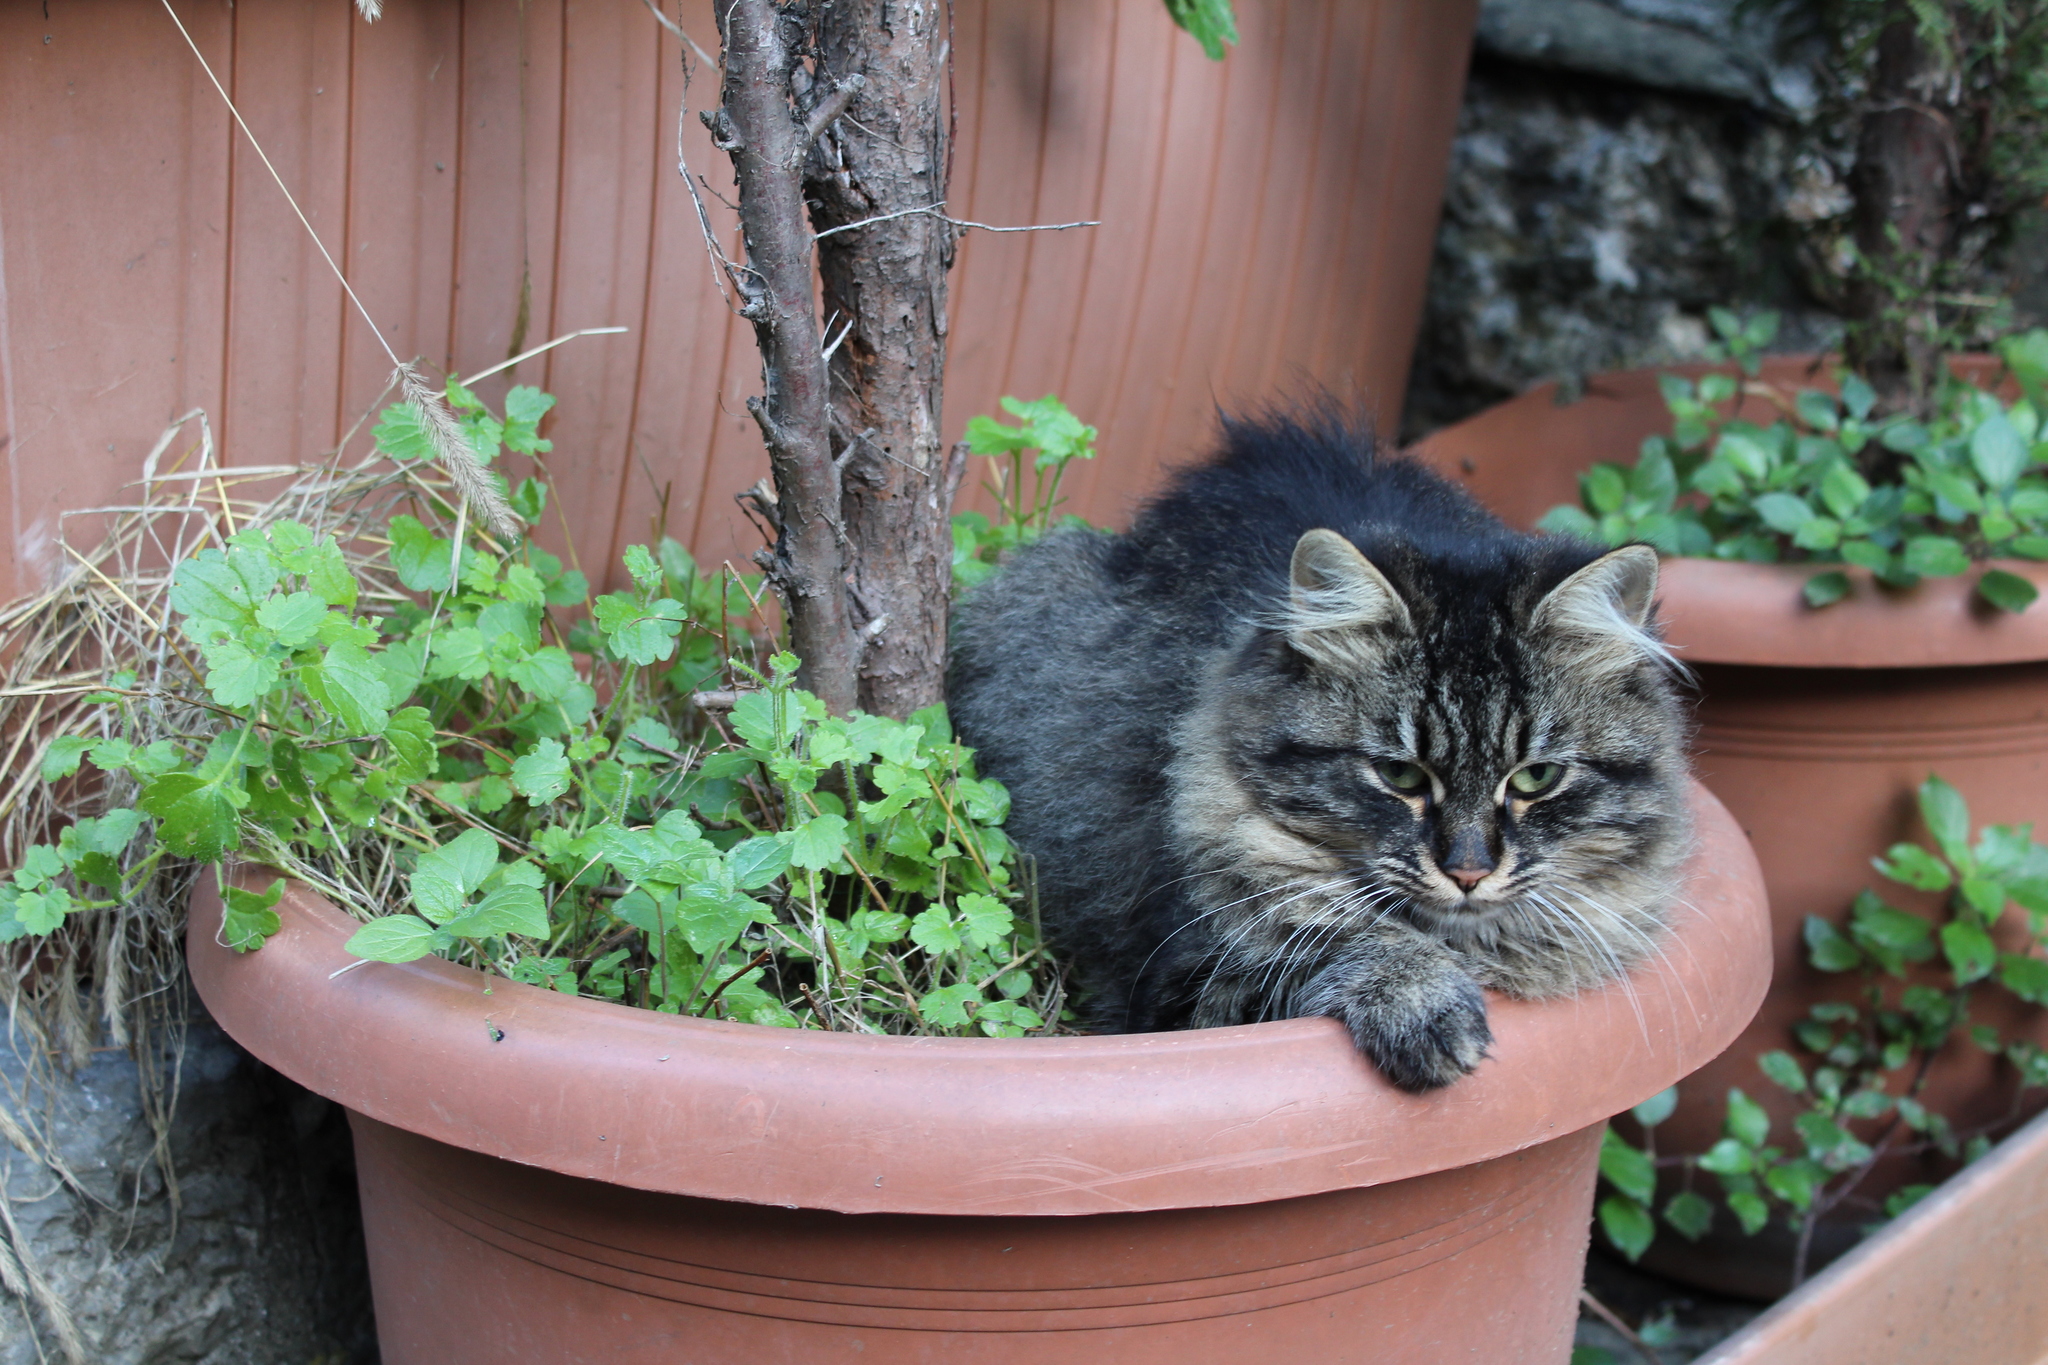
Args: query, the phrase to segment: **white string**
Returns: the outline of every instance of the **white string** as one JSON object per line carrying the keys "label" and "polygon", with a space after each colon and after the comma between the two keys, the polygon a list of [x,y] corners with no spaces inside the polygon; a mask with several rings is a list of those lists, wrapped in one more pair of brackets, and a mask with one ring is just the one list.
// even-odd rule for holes
{"label": "white string", "polygon": [[162,0],[164,7],[231,113],[349,298],[395,366],[401,368],[405,365],[382,334],[373,318],[361,301],[256,138],[206,59],[168,0]]}

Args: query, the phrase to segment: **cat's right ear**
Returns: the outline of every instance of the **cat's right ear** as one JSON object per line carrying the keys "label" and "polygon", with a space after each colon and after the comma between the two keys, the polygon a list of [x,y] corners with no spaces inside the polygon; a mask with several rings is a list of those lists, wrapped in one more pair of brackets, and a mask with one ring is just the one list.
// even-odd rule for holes
{"label": "cat's right ear", "polygon": [[1393,584],[1347,539],[1334,531],[1318,528],[1302,534],[1292,554],[1287,634],[1295,648],[1309,657],[1331,663],[1356,661],[1362,645],[1383,633],[1407,633],[1413,628],[1409,610]]}

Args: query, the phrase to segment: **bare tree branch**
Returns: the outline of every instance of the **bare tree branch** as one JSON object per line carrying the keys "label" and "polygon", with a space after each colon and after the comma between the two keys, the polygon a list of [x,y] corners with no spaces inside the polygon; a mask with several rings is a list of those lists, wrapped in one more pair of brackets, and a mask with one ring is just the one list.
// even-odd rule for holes
{"label": "bare tree branch", "polygon": [[761,351],[764,395],[747,402],[767,445],[776,493],[778,536],[767,558],[768,577],[787,607],[792,647],[803,660],[802,683],[838,715],[851,711],[859,701],[859,670],[864,643],[851,616],[847,587],[851,566],[840,514],[841,480],[832,458],[830,409],[822,341],[813,299],[813,260],[802,167],[810,140],[792,98],[792,80],[809,44],[807,6],[780,7],[772,0],[733,0],[720,16],[723,51],[722,108],[704,119],[716,145],[732,157],[740,192],[740,217],[748,264],[730,272]]}

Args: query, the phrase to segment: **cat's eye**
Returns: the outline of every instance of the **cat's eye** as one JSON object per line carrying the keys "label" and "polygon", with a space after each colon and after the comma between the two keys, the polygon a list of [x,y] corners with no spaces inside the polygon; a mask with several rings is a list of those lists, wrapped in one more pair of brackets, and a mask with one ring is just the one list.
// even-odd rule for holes
{"label": "cat's eye", "polygon": [[1400,792],[1413,792],[1425,789],[1428,784],[1428,776],[1425,770],[1417,764],[1396,760],[1379,760],[1374,765],[1375,773],[1391,787]]}
{"label": "cat's eye", "polygon": [[1515,793],[1525,796],[1538,795],[1554,787],[1565,772],[1564,765],[1553,763],[1532,763],[1517,770],[1508,778],[1508,785]]}

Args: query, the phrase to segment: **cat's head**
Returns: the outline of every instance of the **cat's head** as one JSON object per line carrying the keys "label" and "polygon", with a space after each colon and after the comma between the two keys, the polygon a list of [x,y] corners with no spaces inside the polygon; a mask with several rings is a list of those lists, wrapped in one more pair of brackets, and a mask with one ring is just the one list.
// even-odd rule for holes
{"label": "cat's head", "polygon": [[[1657,556],[1642,545],[1601,553],[1568,541],[1516,536],[1460,555],[1431,554],[1393,535],[1374,542],[1377,564],[1336,531],[1309,530],[1294,547],[1285,609],[1237,660],[1207,712],[1226,736],[1229,770],[1261,831],[1261,854],[1342,871],[1379,895],[1358,898],[1361,913],[1395,913],[1461,947],[1503,960],[1501,985],[1536,995],[1611,976],[1647,950],[1630,939],[1661,909],[1688,843],[1685,710],[1675,693],[1674,666],[1652,624]],[[1582,964],[1559,964],[1554,948]]]}

